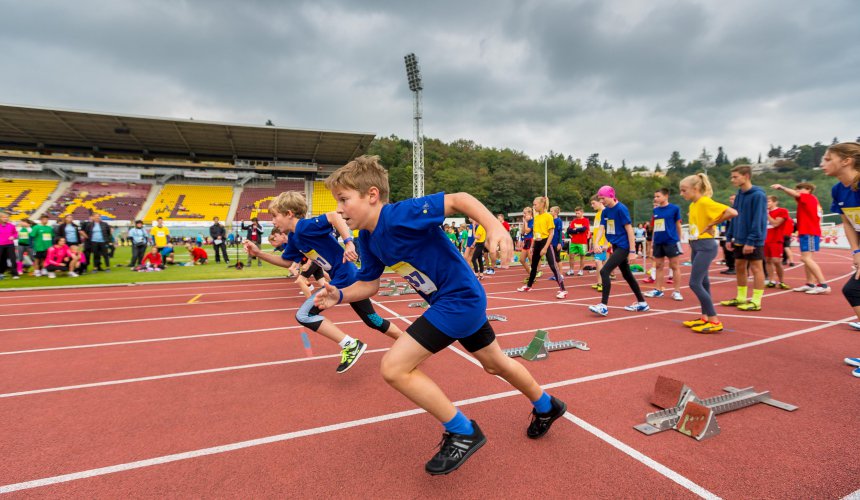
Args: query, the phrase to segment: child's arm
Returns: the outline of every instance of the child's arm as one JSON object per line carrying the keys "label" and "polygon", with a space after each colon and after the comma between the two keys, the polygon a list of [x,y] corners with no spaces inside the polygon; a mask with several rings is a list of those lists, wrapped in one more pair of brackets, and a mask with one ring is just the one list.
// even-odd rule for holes
{"label": "child's arm", "polygon": [[728,207],[721,215],[718,219],[709,224],[704,230],[703,234],[707,234],[714,235],[715,228],[724,222],[736,217],[738,213],[734,208]]}
{"label": "child's arm", "polygon": [[635,247],[635,236],[632,225],[628,223],[624,226],[628,236],[629,246],[630,244],[629,248],[631,251],[636,248]]}
{"label": "child's arm", "polygon": [[358,256],[352,234],[344,220],[337,212],[330,212],[325,215],[328,221],[337,231],[345,243],[343,262],[349,261],[354,262],[357,260]]}
{"label": "child's arm", "polygon": [[602,253],[605,248],[598,243],[604,238],[605,229],[603,225],[602,225],[597,225],[595,230],[592,234],[592,244],[593,248],[596,253]]}
{"label": "child's arm", "polygon": [[445,216],[461,213],[474,220],[485,228],[486,234],[485,246],[488,248],[494,249],[499,248],[503,252],[513,251],[513,244],[509,233],[505,231],[503,226],[493,214],[479,201],[468,193],[460,192],[461,193],[446,194],[444,198]]}
{"label": "child's arm", "polygon": [[328,309],[338,304],[356,302],[373,296],[378,292],[379,286],[379,278],[369,282],[363,281],[357,281],[353,284],[343,289],[339,289],[325,282],[324,289],[317,294],[314,299],[314,305],[318,308],[322,310]]}
{"label": "child's arm", "polygon": [[252,241],[246,240],[244,243],[244,250],[252,257],[256,257],[264,261],[277,266],[288,268],[292,265],[293,261],[284,259],[282,257],[266,253],[260,250]]}
{"label": "child's arm", "polygon": [[777,190],[781,190],[783,191],[790,196],[796,199],[800,197],[800,193],[795,190],[792,189],[781,185],[782,184],[773,184],[770,188]]}
{"label": "child's arm", "polygon": [[548,249],[552,244],[554,234],[555,230],[553,227],[550,227],[547,234],[546,239],[547,243],[543,248],[540,253],[541,257],[544,257],[546,254]]}

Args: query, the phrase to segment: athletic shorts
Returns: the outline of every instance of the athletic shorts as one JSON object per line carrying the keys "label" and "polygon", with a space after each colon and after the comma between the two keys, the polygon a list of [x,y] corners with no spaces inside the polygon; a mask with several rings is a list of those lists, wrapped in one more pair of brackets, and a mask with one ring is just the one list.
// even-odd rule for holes
{"label": "athletic shorts", "polygon": [[604,252],[598,253],[594,253],[593,258],[597,261],[601,261],[605,262],[607,259],[607,253],[605,250]]}
{"label": "athletic shorts", "polygon": [[41,260],[47,259],[46,258],[47,254],[47,250],[42,250],[44,251],[39,251],[35,252],[35,258]]}
{"label": "athletic shorts", "polygon": [[791,246],[792,238],[790,235],[787,235],[783,237],[783,244],[786,248],[787,247]]}
{"label": "athletic shorts", "polygon": [[799,240],[801,252],[818,252],[820,244],[820,236],[816,235],[799,235]]}
{"label": "athletic shorts", "polygon": [[[743,251],[744,246],[734,243],[733,254],[735,259],[748,260],[764,260],[764,246],[756,246],[751,254],[744,254]],[[781,257],[781,251],[780,254]]]}
{"label": "athletic shorts", "polygon": [[784,250],[784,246],[782,242],[772,242],[770,243],[765,243],[764,249],[764,253],[765,257],[769,259],[774,258],[782,258]]}
{"label": "athletic shorts", "polygon": [[449,336],[444,333],[431,324],[424,316],[421,316],[411,325],[407,329],[407,333],[423,347],[432,353],[436,353],[457,341],[469,352],[473,353],[491,344],[495,339],[495,334],[488,320],[474,333],[464,338],[457,339]]}
{"label": "athletic shorts", "polygon": [[324,278],[323,270],[321,268],[316,262],[312,262],[305,271],[301,271],[300,275],[305,278],[308,278],[312,276],[318,281]]}
{"label": "athletic shorts", "polygon": [[530,250],[532,246],[532,244],[533,238],[523,239],[523,250]]}
{"label": "athletic shorts", "polygon": [[585,256],[587,253],[586,245],[582,244],[571,243],[569,246],[569,255],[580,255]]}
{"label": "athletic shorts", "polygon": [[65,272],[69,271],[69,266],[67,265],[62,266],[52,265],[48,265],[46,269],[50,272],[62,271]]}
{"label": "athletic shorts", "polygon": [[657,244],[653,245],[653,258],[661,258],[665,257],[672,258],[676,257],[682,254],[680,243],[673,244]]}

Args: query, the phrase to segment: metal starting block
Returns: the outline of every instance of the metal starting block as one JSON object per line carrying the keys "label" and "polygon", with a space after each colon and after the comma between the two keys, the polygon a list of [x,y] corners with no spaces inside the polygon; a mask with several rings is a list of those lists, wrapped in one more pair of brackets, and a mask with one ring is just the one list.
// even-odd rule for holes
{"label": "metal starting block", "polygon": [[378,295],[383,296],[397,296],[401,295],[400,291],[396,289],[390,289],[388,290],[384,290],[378,293]]}
{"label": "metal starting block", "polygon": [[699,441],[720,434],[720,429],[716,419],[716,415],[761,403],[788,411],[796,411],[797,406],[772,399],[769,391],[757,392],[751,387],[740,389],[733,387],[725,387],[726,394],[719,395],[704,399],[699,399],[692,390],[680,381],[659,376],[650,403],[665,409],[645,415],[647,422],[633,426],[637,430],[649,436],[672,428]]}
{"label": "metal starting block", "polygon": [[403,285],[399,290],[399,295],[419,294],[418,293],[418,292],[408,285]]}
{"label": "metal starting block", "polygon": [[544,330],[538,330],[528,346],[506,349],[502,351],[509,357],[521,357],[529,361],[539,361],[547,358],[549,352],[554,351],[570,349],[578,349],[586,351],[590,349],[585,342],[573,340],[567,340],[556,342],[550,342],[548,332]]}
{"label": "metal starting block", "polygon": [[408,307],[413,308],[419,307],[421,308],[425,308],[429,307],[428,303],[425,301],[421,301],[419,302],[414,302],[409,304]]}
{"label": "metal starting block", "polygon": [[507,317],[503,315],[493,314],[489,314],[491,315],[487,315],[487,320],[490,321],[498,321],[505,322],[507,321]]}

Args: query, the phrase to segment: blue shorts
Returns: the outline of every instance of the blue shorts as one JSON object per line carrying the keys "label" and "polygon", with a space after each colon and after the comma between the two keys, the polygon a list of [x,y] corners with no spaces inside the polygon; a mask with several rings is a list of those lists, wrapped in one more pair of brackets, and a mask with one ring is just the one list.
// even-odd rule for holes
{"label": "blue shorts", "polygon": [[607,259],[607,252],[605,251],[600,253],[595,253],[593,256],[594,260],[600,261],[604,261],[604,263]]}
{"label": "blue shorts", "polygon": [[820,236],[814,235],[800,235],[798,236],[801,252],[815,252],[819,251],[820,241]]}

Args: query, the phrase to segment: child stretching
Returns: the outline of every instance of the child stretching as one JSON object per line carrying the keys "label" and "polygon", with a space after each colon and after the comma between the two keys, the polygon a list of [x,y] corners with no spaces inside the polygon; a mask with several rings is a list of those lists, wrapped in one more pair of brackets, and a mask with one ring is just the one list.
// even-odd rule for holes
{"label": "child stretching", "polygon": [[[262,252],[253,241],[245,240],[244,246],[248,255],[278,266],[288,268],[304,254],[330,274],[333,286],[346,287],[355,282],[356,268],[353,262],[357,257],[351,233],[341,217],[333,212],[308,219],[303,218],[308,210],[304,196],[297,192],[288,191],[282,193],[271,201],[269,208],[275,226],[289,234],[287,245],[281,257]],[[345,334],[331,321],[321,315],[311,296],[307,299],[296,313],[296,319],[303,326],[337,343],[342,349],[341,361],[336,371],[342,373],[350,369],[365,351],[366,344]],[[368,297],[357,300],[350,300],[350,305],[366,325],[395,339],[403,333],[397,327],[379,316],[375,311]],[[344,240],[346,248],[341,247],[333,233],[335,229]]]}
{"label": "child stretching", "polygon": [[[628,208],[616,199],[614,189],[610,186],[602,186],[597,194],[599,200],[605,207],[602,212],[601,225],[597,227],[597,241],[605,234],[606,239],[612,244],[612,254],[599,273],[601,278],[602,286],[602,300],[600,304],[593,306],[589,306],[589,310],[604,317],[608,315],[608,303],[611,287],[610,275],[617,266],[620,270],[622,275],[632,290],[638,301],[629,306],[625,306],[625,310],[640,312],[648,311],[649,307],[642,294],[639,286],[630,269],[628,259],[631,249],[635,249],[635,239]],[[594,253],[603,252],[603,248],[597,247]]]}
{"label": "child stretching", "polygon": [[714,236],[716,226],[736,216],[738,212],[725,205],[716,202],[711,199],[713,192],[708,177],[702,173],[684,178],[680,184],[680,194],[686,200],[691,202],[689,209],[689,240],[692,253],[692,265],[689,284],[700,303],[702,314],[700,318],[683,322],[683,325],[698,333],[713,333],[723,330],[723,326],[718,317],[711,297],[708,270],[711,263],[717,255],[719,246]]}
{"label": "child stretching", "polygon": [[445,194],[439,193],[388,205],[389,188],[387,171],[380,165],[376,156],[361,156],[334,172],[325,182],[337,201],[337,210],[352,229],[360,229],[359,242],[362,264],[357,283],[343,289],[328,285],[315,298],[316,305],[324,310],[343,301],[361,300],[374,295],[378,289],[380,275],[388,265],[404,278],[430,304],[430,308],[407,329],[408,334],[400,337],[382,359],[381,370],[383,378],[397,390],[437,419],[445,428],[440,449],[424,467],[427,472],[434,475],[450,473],[459,467],[487,441],[481,429],[456,409],[438,386],[417,367],[427,358],[457,341],[477,358],[487,372],[502,377],[533,401],[532,420],[526,432],[528,437],[535,439],[544,435],[555,420],[566,412],[566,405],[543,391],[524,366],[503,353],[486,318],[486,297],[484,290],[466,263],[451,246],[440,227],[446,215],[463,213],[487,228],[487,241],[492,248],[499,246],[503,252],[512,247],[510,236],[487,208],[468,193]]}
{"label": "child stretching", "polygon": [[526,292],[530,291],[534,283],[541,260],[545,256],[548,264],[558,284],[560,290],[555,297],[563,300],[567,295],[564,283],[564,278],[557,264],[556,252],[553,243],[553,237],[555,233],[553,216],[548,211],[548,197],[536,197],[532,203],[536,214],[533,227],[533,252],[529,277],[526,284],[516,290],[520,292]]}

